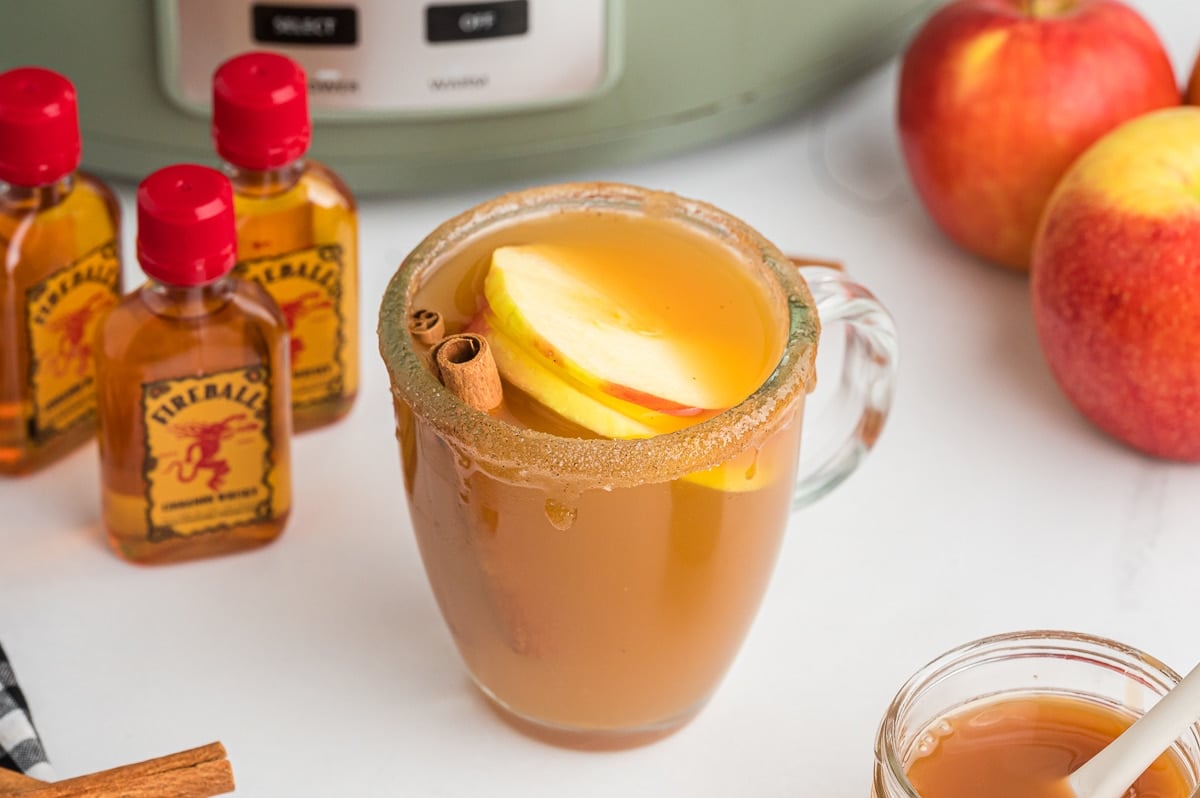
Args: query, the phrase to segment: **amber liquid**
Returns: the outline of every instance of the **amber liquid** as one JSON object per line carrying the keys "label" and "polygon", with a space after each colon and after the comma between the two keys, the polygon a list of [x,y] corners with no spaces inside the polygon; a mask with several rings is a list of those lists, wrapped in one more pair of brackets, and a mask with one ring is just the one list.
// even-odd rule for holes
{"label": "amber liquid", "polygon": [[[275,171],[250,171],[230,167],[226,168],[235,189],[239,262],[282,256],[328,245],[340,246],[340,284],[336,292],[314,283],[310,290],[295,289],[296,282],[273,282],[266,276],[259,281],[282,309],[292,337],[290,349],[294,391],[329,372],[326,353],[335,348],[338,364],[330,381],[334,387],[296,396],[293,405],[294,430],[303,431],[330,424],[348,413],[356,396],[359,378],[357,211],[352,195],[338,177],[318,163],[302,161]],[[337,342],[306,340],[304,329],[316,329],[312,336],[335,336]],[[270,276],[277,275],[277,268],[265,272]]]}
{"label": "amber liquid", "polygon": [[[1061,781],[1129,727],[1136,719],[1113,708],[1079,698],[1037,696],[1005,699],[981,704],[942,720],[926,733],[925,749],[908,766],[907,777],[922,798],[1065,798],[1074,794]],[[1170,751],[1162,756],[1130,787],[1129,798],[1188,798],[1192,793],[1191,782],[1182,762]]]}
{"label": "amber liquid", "polygon": [[[47,465],[93,438],[96,417],[93,412],[66,430],[39,441],[30,428],[34,413],[31,383],[31,349],[27,309],[27,292],[43,280],[108,242],[118,241],[119,207],[109,188],[82,172],[51,185],[35,188],[5,187],[0,190],[0,266],[5,276],[0,282],[0,474],[23,474]],[[81,384],[91,380],[92,339],[102,313],[97,313],[84,324],[81,336],[76,336],[69,357],[80,365],[74,372]],[[87,384],[82,389],[91,394],[95,389]]]}
{"label": "amber liquid", "polygon": [[[490,476],[455,454],[431,427],[400,404],[397,411],[411,515],[427,573],[443,615],[476,682],[518,727],[554,742],[582,747],[621,747],[645,742],[677,729],[701,708],[728,668],[754,616],[773,567],[789,511],[800,432],[799,409],[765,434],[760,446],[705,474],[662,483],[562,494],[551,488],[512,485]],[[413,305],[441,311],[451,332],[466,324],[480,307],[480,288],[491,250],[500,245],[538,242],[586,250],[598,275],[616,289],[650,294],[671,307],[683,330],[710,343],[704,378],[723,378],[739,398],[748,395],[765,379],[782,352],[786,325],[731,252],[676,223],[600,213],[569,213],[512,226],[467,246],[419,289]],[[504,405],[496,413],[513,423],[567,437],[596,437],[506,384]]]}
{"label": "amber liquid", "polygon": [[[148,283],[125,298],[108,316],[96,341],[103,522],[112,548],[125,559],[141,563],[164,563],[243,550],[271,542],[282,532],[291,506],[290,447],[286,328],[277,308],[259,285],[228,277],[207,286],[184,289]],[[269,517],[260,522],[240,524],[201,534],[151,541],[148,536],[147,491],[147,432],[143,414],[143,385],[161,380],[215,373],[262,364],[271,376],[269,387],[270,461],[269,471],[273,491]]]}

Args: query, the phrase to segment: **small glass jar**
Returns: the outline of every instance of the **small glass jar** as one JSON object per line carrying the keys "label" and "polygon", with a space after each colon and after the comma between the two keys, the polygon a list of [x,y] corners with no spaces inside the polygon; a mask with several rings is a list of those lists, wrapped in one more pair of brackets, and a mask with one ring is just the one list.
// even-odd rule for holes
{"label": "small glass jar", "polygon": [[[905,775],[923,733],[937,721],[981,699],[998,700],[1017,697],[1056,696],[1090,701],[1137,717],[1143,714],[1182,679],[1177,673],[1146,653],[1107,639],[1077,633],[1053,631],[1027,631],[999,635],[972,642],[945,653],[914,674],[893,699],[881,723],[876,737],[872,798],[922,798]],[[1173,750],[1194,789],[1200,784],[1200,724],[1196,724],[1176,741]]]}

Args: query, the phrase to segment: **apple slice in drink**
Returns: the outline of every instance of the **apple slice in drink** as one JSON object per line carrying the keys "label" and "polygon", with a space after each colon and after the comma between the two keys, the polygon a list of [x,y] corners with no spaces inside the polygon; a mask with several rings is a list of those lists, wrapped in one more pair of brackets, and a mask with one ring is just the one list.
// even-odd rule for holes
{"label": "apple slice in drink", "polygon": [[[598,401],[584,389],[563,379],[542,365],[535,356],[529,353],[492,325],[490,312],[484,311],[476,316],[467,326],[466,331],[479,333],[487,338],[498,368],[505,381],[570,421],[605,437],[629,439],[653,437],[687,426],[690,420],[651,411],[628,404],[623,412]],[[750,451],[728,463],[688,475],[686,481],[718,491],[735,492],[754,490],[765,484],[769,475],[766,470],[758,466],[756,453]],[[638,418],[638,410],[649,415]]]}
{"label": "apple slice in drink", "polygon": [[603,436],[611,438],[642,438],[651,437],[663,431],[628,416],[602,403],[551,372],[536,359],[491,324],[490,314],[484,312],[469,325],[468,330],[482,334],[487,338],[498,369],[505,380],[537,401],[572,422]]}
{"label": "apple slice in drink", "polygon": [[532,354],[551,372],[579,385],[600,402],[618,409],[626,403],[658,413],[692,419],[714,414],[726,406],[723,386],[697,376],[696,352],[641,298],[588,278],[585,271],[576,267],[581,254],[563,248],[532,245],[496,248],[483,288],[493,327]]}
{"label": "apple slice in drink", "polygon": [[486,308],[470,322],[465,331],[482,334],[489,340],[502,377],[544,406],[573,422],[607,438],[643,438],[666,433],[689,426],[697,421],[697,417],[668,414],[600,393],[594,386],[575,380],[571,375],[556,369],[536,351],[525,348],[499,327],[493,314]]}
{"label": "apple slice in drink", "polygon": [[[531,246],[497,248],[485,284],[486,306],[467,328],[487,337],[504,380],[563,417],[608,438],[644,438],[681,429],[720,412],[686,404],[690,401],[713,402],[714,393],[679,365],[686,362],[667,335],[655,335],[655,319],[648,314],[639,315],[605,288],[580,280],[563,261],[570,258],[552,248]],[[719,491],[746,491],[761,487],[769,476],[755,466],[757,457],[749,451],[744,458],[685,477],[687,481]]]}

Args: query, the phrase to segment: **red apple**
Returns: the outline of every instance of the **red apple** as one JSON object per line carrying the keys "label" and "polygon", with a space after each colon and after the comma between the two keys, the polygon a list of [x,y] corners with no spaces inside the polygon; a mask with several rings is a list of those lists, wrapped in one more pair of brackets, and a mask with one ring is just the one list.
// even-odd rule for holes
{"label": "red apple", "polygon": [[898,107],[899,134],[911,178],[928,212],[949,237],[976,255],[1015,269],[1028,269],[1033,237],[1047,198],[1072,161],[1098,138],[1125,120],[1155,109],[1180,104],[1181,97],[1169,59],[1157,35],[1137,13],[1117,0],[956,0],[932,15],[906,50],[901,71]]}
{"label": "red apple", "polygon": [[1035,244],[1031,276],[1034,316],[1041,345],[1055,378],[1072,402],[1097,426],[1130,445],[1158,457],[1200,462],[1200,108],[1185,107],[1155,112],[1127,123],[1101,139],[1073,165],[1049,201]]}

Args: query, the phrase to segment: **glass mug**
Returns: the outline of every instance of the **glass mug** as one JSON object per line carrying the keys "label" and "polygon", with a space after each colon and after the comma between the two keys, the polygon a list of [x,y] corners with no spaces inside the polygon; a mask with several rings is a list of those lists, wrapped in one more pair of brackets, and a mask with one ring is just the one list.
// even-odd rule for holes
{"label": "glass mug", "polygon": [[[1081,698],[1138,718],[1179,682],[1181,677],[1154,657],[1111,640],[1072,632],[1030,631],[998,635],[969,643],[946,653],[921,669],[902,687],[885,713],[876,737],[872,798],[922,798],[907,778],[907,770],[927,729],[940,719],[985,701],[1036,696]],[[1181,735],[1172,749],[1188,780],[1189,795],[1200,785],[1200,723]]]}
{"label": "glass mug", "polygon": [[[649,742],[682,727],[704,706],[736,654],[765,590],[791,510],[816,499],[847,477],[873,443],[888,414],[897,360],[892,319],[868,291],[834,268],[798,268],[749,226],[708,204],[622,184],[592,183],[535,188],[499,197],[444,223],[409,254],[385,291],[379,325],[381,353],[390,373],[408,508],[427,575],[445,621],[475,682],[509,722],[539,739],[580,748],[622,748]],[[667,220],[682,231],[719,242],[763,291],[780,330],[787,330],[782,356],[766,382],[737,406],[683,430],[639,440],[570,438],[524,429],[466,407],[429,372],[407,329],[416,294],[440,268],[468,269],[495,246],[526,241],[529,225],[557,214],[594,210]],[[828,456],[796,480],[803,402],[814,383],[814,359],[821,323],[844,322],[847,332],[839,416],[851,409],[854,421]]]}

